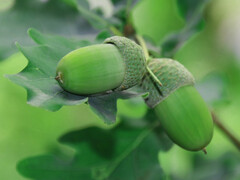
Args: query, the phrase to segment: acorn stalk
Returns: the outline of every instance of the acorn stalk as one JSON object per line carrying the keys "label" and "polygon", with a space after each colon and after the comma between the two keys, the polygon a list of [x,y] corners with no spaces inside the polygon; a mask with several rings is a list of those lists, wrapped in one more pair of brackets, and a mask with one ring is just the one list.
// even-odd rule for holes
{"label": "acorn stalk", "polygon": [[143,53],[142,48],[134,42],[124,37],[115,36],[105,40],[103,44],[93,45],[77,49],[64,56],[57,65],[56,79],[59,83],[62,88],[67,91],[71,93],[82,95],[88,95],[100,93],[104,93],[108,91],[120,91],[125,90],[134,86],[140,83],[143,76],[146,71],[146,62]]}
{"label": "acorn stalk", "polygon": [[162,82],[162,86],[160,86],[153,81],[150,75],[144,77],[141,85],[143,89],[149,92],[149,96],[145,100],[145,101],[149,107],[153,108],[163,128],[173,142],[187,150],[194,151],[203,150],[208,145],[212,138],[213,134],[213,120],[206,104],[201,96],[194,86],[194,79],[190,72],[182,65],[178,62],[170,59],[152,59],[148,65],[149,67],[158,79]]}

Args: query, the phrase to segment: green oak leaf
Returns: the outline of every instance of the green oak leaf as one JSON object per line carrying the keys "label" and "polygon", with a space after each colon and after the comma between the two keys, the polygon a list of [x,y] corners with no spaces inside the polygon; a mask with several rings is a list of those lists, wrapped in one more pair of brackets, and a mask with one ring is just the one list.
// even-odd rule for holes
{"label": "green oak leaf", "polygon": [[123,121],[112,129],[103,129],[95,127],[91,127],[81,130],[74,131],[66,134],[59,139],[59,142],[75,149],[75,153],[73,157],[69,158],[60,158],[64,156],[59,156],[51,154],[43,155],[27,158],[19,162],[17,166],[18,172],[22,175],[29,178],[39,180],[55,180],[53,179],[64,180],[68,179],[75,180],[83,179],[86,180],[116,180],[120,179],[139,180],[144,179],[148,180],[161,179],[164,175],[158,161],[158,151],[162,148],[158,138],[152,129],[160,128],[158,124],[154,123],[142,126],[138,126],[128,123],[130,119],[123,119]]}
{"label": "green oak leaf", "polygon": [[26,31],[31,27],[36,28],[46,33],[51,33],[58,34],[70,37],[75,37],[82,38],[87,37],[88,39],[96,36],[96,32],[83,18],[77,11],[71,8],[62,2],[58,0],[38,1],[40,0],[15,0],[15,4],[7,11],[0,12],[0,20],[1,24],[0,33],[0,60],[4,59],[13,53],[17,51],[17,49],[14,45],[14,42],[18,41],[26,45],[31,45],[33,44],[26,34]]}
{"label": "green oak leaf", "polygon": [[[64,38],[58,37],[48,37],[41,34],[37,31],[31,28],[28,32],[32,39],[36,41],[40,45],[29,47],[23,47],[17,43],[17,46],[19,49],[28,60],[29,62],[23,71],[15,75],[7,75],[8,78],[15,83],[20,85],[27,89],[28,94],[27,98],[30,105],[36,106],[45,108],[51,111],[55,111],[60,109],[64,105],[73,105],[80,104],[87,101],[87,97],[80,96],[74,95],[64,91],[58,84],[55,79],[56,67],[59,60],[66,54],[70,51],[77,48],[85,46],[91,44],[87,41],[83,41],[69,40]],[[48,44],[45,42],[51,42]],[[71,46],[67,45],[71,44]]]}
{"label": "green oak leaf", "polygon": [[199,0],[195,1],[187,0],[177,0],[177,3],[179,8],[180,14],[186,21],[185,27],[179,31],[175,33],[173,33],[165,38],[161,46],[162,48],[162,55],[165,57],[173,57],[174,55],[178,50],[185,42],[187,40],[194,34],[199,31],[204,27],[204,23],[203,14],[204,9],[210,0]]}
{"label": "green oak leaf", "polygon": [[133,92],[129,91],[119,92],[112,92],[112,93],[94,96],[81,96],[72,94],[65,91],[60,87],[58,83],[55,79],[56,71],[57,64],[62,57],[71,51],[76,49],[82,47],[92,44],[91,42],[83,40],[69,39],[58,36],[52,36],[44,35],[34,29],[30,29],[28,32],[29,36],[38,44],[37,46],[25,47],[22,46],[17,43],[17,46],[19,49],[28,60],[29,62],[27,66],[23,71],[17,74],[13,75],[6,75],[10,80],[19,85],[24,87],[27,91],[27,97],[28,103],[34,106],[40,107],[52,111],[56,111],[60,109],[63,105],[76,105],[89,101],[90,106],[98,115],[104,119],[105,123],[114,123],[116,119],[117,109],[117,99],[125,99],[147,94],[142,92]]}

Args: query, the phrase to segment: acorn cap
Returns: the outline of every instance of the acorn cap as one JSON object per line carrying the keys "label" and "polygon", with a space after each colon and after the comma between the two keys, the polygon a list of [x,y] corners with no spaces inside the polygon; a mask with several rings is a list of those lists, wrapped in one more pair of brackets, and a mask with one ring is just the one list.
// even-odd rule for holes
{"label": "acorn cap", "polygon": [[149,96],[145,99],[146,104],[151,108],[153,108],[162,101],[166,98],[173,92],[179,88],[183,86],[192,85],[194,85],[195,81],[194,78],[190,72],[181,64],[177,61],[171,59],[165,58],[162,58],[158,59],[152,59],[148,64],[148,66],[159,80],[161,81],[162,85],[163,86],[161,86],[154,81],[150,74],[147,73],[143,78],[142,80],[141,87],[148,92],[149,92]]}
{"label": "acorn cap", "polygon": [[125,37],[113,36],[114,37],[107,38],[104,42],[104,43],[113,44],[118,48],[123,58],[125,65],[125,74],[124,79],[121,85],[117,88],[114,90],[119,91],[124,90],[132,87],[140,83],[146,71],[146,62],[144,54],[142,48],[133,41]]}

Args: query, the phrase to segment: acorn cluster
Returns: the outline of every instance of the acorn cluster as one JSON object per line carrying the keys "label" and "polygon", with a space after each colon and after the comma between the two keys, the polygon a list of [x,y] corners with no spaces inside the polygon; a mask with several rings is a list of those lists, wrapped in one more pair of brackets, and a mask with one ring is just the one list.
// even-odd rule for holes
{"label": "acorn cluster", "polygon": [[[183,148],[188,150],[195,151],[204,149],[212,139],[213,133],[213,123],[211,115],[206,104],[194,86],[194,79],[191,73],[185,67],[175,60],[169,59],[151,59],[147,65],[142,48],[133,41],[127,38],[115,36],[106,39],[103,44],[93,45],[77,49],[64,56],[58,63],[56,74],[56,79],[61,87],[68,92],[80,95],[90,95],[109,92],[110,91],[122,91],[132,87],[138,85],[144,90],[149,92],[149,96],[145,99],[146,104],[151,108],[153,108],[161,124],[165,131],[172,140],[174,142]],[[156,77],[162,83],[160,84],[156,82]]]}

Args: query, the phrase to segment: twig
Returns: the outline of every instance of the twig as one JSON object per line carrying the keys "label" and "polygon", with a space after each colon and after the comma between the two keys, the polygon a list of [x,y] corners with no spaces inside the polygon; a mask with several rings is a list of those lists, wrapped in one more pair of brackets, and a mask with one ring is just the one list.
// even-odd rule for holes
{"label": "twig", "polygon": [[212,116],[213,120],[216,125],[225,135],[226,136],[227,136],[236,147],[236,148],[240,150],[240,141],[226,128],[219,119],[214,112],[212,112]]}

